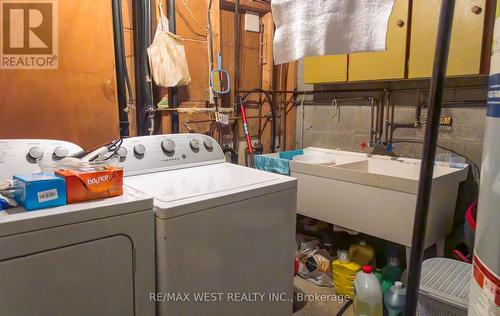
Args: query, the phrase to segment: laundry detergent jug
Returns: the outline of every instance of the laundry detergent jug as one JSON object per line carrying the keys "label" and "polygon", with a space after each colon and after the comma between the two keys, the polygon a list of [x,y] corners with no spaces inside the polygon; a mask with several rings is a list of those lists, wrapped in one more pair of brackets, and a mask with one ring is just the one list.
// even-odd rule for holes
{"label": "laundry detergent jug", "polygon": [[387,260],[387,264],[382,270],[382,274],[383,280],[385,280],[389,281],[393,283],[400,280],[402,272],[402,268],[400,264],[399,258],[395,256],[390,256]]}
{"label": "laundry detergent jug", "polygon": [[384,297],[384,304],[389,316],[402,316],[404,312],[405,303],[406,295],[406,290],[403,286],[402,282],[397,281],[390,289],[385,292]]}
{"label": "laundry detergent jug", "polygon": [[347,251],[339,251],[338,257],[340,258],[332,262],[333,280],[334,286],[336,290],[337,295],[341,295],[348,296],[352,299],[354,296],[354,280],[357,272],[362,268],[357,264],[351,261],[348,255]]}
{"label": "laundry detergent jug", "polygon": [[356,316],[383,316],[383,299],[380,284],[373,272],[373,267],[368,265],[362,266],[362,271],[358,272],[354,281],[355,293],[354,307]]}
{"label": "laundry detergent jug", "polygon": [[370,246],[362,239],[358,244],[351,245],[349,249],[349,256],[353,262],[357,263],[361,266],[368,265],[374,265],[375,261],[375,253],[374,249]]}

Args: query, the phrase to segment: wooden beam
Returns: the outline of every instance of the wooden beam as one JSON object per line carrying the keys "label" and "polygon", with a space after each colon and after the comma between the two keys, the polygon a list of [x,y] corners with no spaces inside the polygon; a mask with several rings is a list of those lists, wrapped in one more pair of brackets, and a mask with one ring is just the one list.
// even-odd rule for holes
{"label": "wooden beam", "polygon": [[[265,1],[253,0],[240,0],[240,9],[244,10],[248,10],[255,11],[265,14],[271,11],[271,5]],[[229,10],[234,11],[235,1],[236,0],[221,0],[221,7],[226,10]]]}
{"label": "wooden beam", "polygon": [[[273,90],[273,54],[272,45],[274,30],[274,24],[271,13],[269,12],[262,17],[262,23],[263,27],[261,41],[261,52],[262,74],[262,90]],[[270,152],[271,125],[269,121],[262,132],[262,144],[264,149],[264,153]],[[268,102],[262,105],[261,114],[265,114],[271,112],[271,106]],[[261,119],[261,123],[262,127],[266,123],[267,119]]]}

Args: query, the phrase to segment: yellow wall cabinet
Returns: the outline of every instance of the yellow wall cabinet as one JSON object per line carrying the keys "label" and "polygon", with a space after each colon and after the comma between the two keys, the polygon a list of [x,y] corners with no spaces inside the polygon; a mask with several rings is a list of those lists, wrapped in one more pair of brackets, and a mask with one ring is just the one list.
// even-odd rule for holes
{"label": "yellow wall cabinet", "polygon": [[313,84],[339,82],[343,82],[347,81],[347,55],[333,55],[329,56],[324,56],[306,57],[304,60],[304,83]]}
{"label": "yellow wall cabinet", "polygon": [[[387,44],[387,50],[382,52],[353,53],[348,56],[344,55],[312,57],[305,58],[304,67],[304,83],[328,83],[350,81],[400,79],[405,78],[406,67],[408,70],[408,78],[420,78],[431,77],[435,50],[438,22],[441,4],[441,0],[414,0],[410,11],[410,0],[396,0],[388,25]],[[456,3],[448,64],[447,75],[452,76],[479,74],[482,54],[483,31],[485,15],[485,2],[491,0],[456,0]],[[409,17],[411,11],[411,33],[409,47],[409,60],[406,60]]]}
{"label": "yellow wall cabinet", "polygon": [[401,79],[405,77],[406,54],[409,5],[409,0],[396,0],[388,24],[388,30],[386,43],[387,51],[377,52],[355,53],[349,55],[349,81],[372,80],[395,79]]}
{"label": "yellow wall cabinet", "polygon": [[[457,0],[455,10],[447,72],[447,76],[480,74],[481,54],[483,35],[485,0]],[[409,78],[431,77],[433,64],[436,39],[441,0],[413,0],[412,26],[410,47],[409,70]]]}

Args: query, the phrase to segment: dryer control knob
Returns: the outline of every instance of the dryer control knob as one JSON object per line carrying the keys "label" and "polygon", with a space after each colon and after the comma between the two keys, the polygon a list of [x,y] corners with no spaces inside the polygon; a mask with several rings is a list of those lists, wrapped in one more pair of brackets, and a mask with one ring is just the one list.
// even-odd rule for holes
{"label": "dryer control knob", "polygon": [[125,158],[127,156],[128,152],[128,151],[125,147],[121,147],[117,150],[116,154],[121,158]]}
{"label": "dryer control knob", "polygon": [[144,154],[146,150],[145,146],[142,144],[138,144],[133,147],[134,151],[135,154],[140,155],[144,155]]}
{"label": "dryer control knob", "polygon": [[161,144],[162,148],[165,152],[170,153],[174,152],[176,147],[174,141],[170,139],[164,139]]}
{"label": "dryer control knob", "polygon": [[213,149],[213,143],[211,139],[205,139],[204,142],[204,146],[209,150]]}
{"label": "dryer control knob", "polygon": [[28,152],[28,155],[33,159],[38,159],[42,157],[43,157],[44,152],[43,151],[40,147],[31,147]]}
{"label": "dryer control knob", "polygon": [[200,145],[198,140],[194,139],[193,138],[190,142],[190,147],[194,150],[199,150]]}
{"label": "dryer control knob", "polygon": [[62,146],[57,146],[54,150],[53,155],[57,157],[58,158],[64,158],[68,156],[68,149]]}

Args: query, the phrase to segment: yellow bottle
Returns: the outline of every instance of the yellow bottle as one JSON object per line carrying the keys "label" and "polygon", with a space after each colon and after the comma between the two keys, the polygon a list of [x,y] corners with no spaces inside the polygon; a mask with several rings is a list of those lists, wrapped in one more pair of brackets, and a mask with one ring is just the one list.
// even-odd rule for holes
{"label": "yellow bottle", "polygon": [[349,296],[350,298],[354,298],[354,281],[356,274],[361,268],[361,266],[350,260],[347,251],[339,251],[339,259],[335,260],[332,264],[333,276],[333,281],[336,291],[337,295]]}
{"label": "yellow bottle", "polygon": [[375,254],[374,249],[370,246],[362,239],[358,244],[351,245],[349,249],[349,256],[351,260],[361,266],[370,265],[375,266]]}

